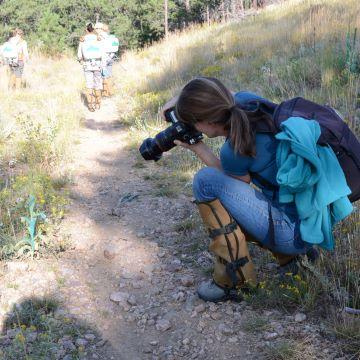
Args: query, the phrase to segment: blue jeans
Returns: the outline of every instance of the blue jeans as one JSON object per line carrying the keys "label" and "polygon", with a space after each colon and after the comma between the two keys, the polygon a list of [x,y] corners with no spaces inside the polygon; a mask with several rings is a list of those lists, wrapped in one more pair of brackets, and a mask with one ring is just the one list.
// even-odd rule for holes
{"label": "blue jeans", "polygon": [[[193,183],[193,190],[194,196],[197,201],[204,202],[219,199],[222,204],[233,217],[244,231],[252,236],[264,246],[274,252],[289,255],[302,254],[312,247],[303,241],[300,234],[300,222],[298,218],[295,205],[291,204],[279,204],[276,200],[272,201],[267,198],[264,194],[243,181],[228,176],[219,170],[214,168],[207,167],[202,169],[195,175]],[[274,226],[275,238],[271,241],[269,234],[269,202],[271,206]]]}

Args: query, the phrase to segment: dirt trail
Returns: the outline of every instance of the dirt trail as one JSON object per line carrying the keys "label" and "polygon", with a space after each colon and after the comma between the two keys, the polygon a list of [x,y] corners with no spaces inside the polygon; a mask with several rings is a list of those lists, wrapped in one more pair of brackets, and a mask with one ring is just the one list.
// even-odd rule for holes
{"label": "dirt trail", "polygon": [[[162,358],[167,359],[190,358],[220,359],[233,352],[237,359],[240,353],[247,354],[243,342],[234,335],[232,341],[237,343],[235,351],[226,351],[225,341],[230,333],[236,333],[236,328],[228,329],[226,316],[216,306],[212,307],[213,319],[195,293],[197,279],[201,275],[192,266],[176,256],[177,252],[174,240],[178,234],[174,230],[174,223],[187,218],[194,209],[189,198],[182,196],[178,199],[158,198],[154,196],[152,186],[141,177],[148,169],[136,169],[132,167],[136,159],[125,149],[127,132],[117,121],[117,112],[112,101],[108,99],[99,113],[88,113],[85,119],[75,162],[75,184],[72,189],[73,206],[64,224],[64,232],[71,234],[71,238],[76,247],[72,258],[61,260],[60,272],[69,271],[63,290],[69,312],[84,317],[88,323],[97,325],[104,339],[108,339],[111,345],[109,354],[115,359],[139,359]],[[230,304],[225,308],[228,312],[232,318],[234,306]],[[110,300],[109,296],[119,297],[119,303]],[[224,334],[216,330],[220,324],[223,328]]]}
{"label": "dirt trail", "polygon": [[[4,274],[1,288],[2,320],[6,314],[6,307],[27,297],[57,297],[64,306],[61,311],[97,330],[106,345],[88,347],[84,358],[126,360],[151,359],[262,359],[258,346],[263,345],[262,334],[244,333],[243,322],[255,313],[246,303],[204,304],[196,295],[196,286],[205,277],[199,264],[209,262],[208,254],[196,245],[196,238],[185,239],[175,229],[175,225],[195,214],[196,210],[188,197],[179,194],[178,198],[156,197],[150,182],[144,179],[144,174],[157,172],[157,168],[151,163],[140,169],[133,166],[136,159],[126,148],[126,130],[118,121],[117,110],[113,100],[105,100],[100,111],[93,113],[85,112],[82,128],[78,136],[73,166],[74,181],[71,187],[71,207],[61,226],[61,236],[70,238],[73,248],[59,258],[35,261],[17,269],[9,270]],[[270,323],[282,315],[275,311],[265,311],[263,315]],[[17,285],[12,288],[5,285],[13,282]],[[283,326],[277,321],[274,326]]]}

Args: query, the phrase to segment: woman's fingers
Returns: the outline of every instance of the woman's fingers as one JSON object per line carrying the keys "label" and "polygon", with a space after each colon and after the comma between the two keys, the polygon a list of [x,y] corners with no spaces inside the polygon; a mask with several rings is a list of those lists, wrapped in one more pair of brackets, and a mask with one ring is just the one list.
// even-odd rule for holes
{"label": "woman's fingers", "polygon": [[163,119],[164,121],[165,119],[165,112],[169,109],[175,107],[177,100],[178,100],[178,96],[175,96],[175,97],[171,99],[165,104],[161,110],[160,114]]}

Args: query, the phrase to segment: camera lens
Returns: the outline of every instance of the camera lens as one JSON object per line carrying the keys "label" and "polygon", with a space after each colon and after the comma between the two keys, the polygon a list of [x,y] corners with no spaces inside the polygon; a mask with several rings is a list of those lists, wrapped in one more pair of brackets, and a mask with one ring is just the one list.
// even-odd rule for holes
{"label": "camera lens", "polygon": [[157,143],[154,138],[148,138],[143,141],[143,142],[139,149],[140,153],[145,160],[151,160],[158,161],[161,157],[163,152],[159,147]]}
{"label": "camera lens", "polygon": [[179,135],[182,131],[182,127],[178,124],[174,124],[172,125],[156,135],[155,138],[147,138],[142,144],[139,150],[141,154],[145,160],[151,160],[158,161],[161,157],[163,152],[168,151],[177,145],[173,144],[175,139],[179,138]]}

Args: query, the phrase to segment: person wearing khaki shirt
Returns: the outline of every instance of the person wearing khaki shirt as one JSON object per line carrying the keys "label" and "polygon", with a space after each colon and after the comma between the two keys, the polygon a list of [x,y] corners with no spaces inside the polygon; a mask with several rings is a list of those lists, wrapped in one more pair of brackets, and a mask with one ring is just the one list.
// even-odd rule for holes
{"label": "person wearing khaki shirt", "polygon": [[[17,28],[12,31],[12,35],[10,39],[1,47],[2,51],[2,55],[6,64],[9,66],[10,74],[9,85],[9,89],[20,89],[23,81],[24,66],[28,62],[29,58],[27,43],[23,38],[23,31]],[[8,48],[12,48],[12,54],[11,58],[8,58],[5,50]]]}

